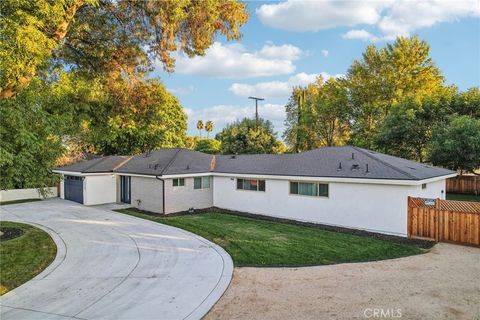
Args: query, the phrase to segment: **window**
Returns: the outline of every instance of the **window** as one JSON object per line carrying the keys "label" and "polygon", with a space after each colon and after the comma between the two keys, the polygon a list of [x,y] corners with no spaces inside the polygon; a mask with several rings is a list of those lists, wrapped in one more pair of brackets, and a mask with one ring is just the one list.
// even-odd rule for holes
{"label": "window", "polygon": [[427,188],[427,184],[425,183],[422,184],[422,189],[426,189]]}
{"label": "window", "polygon": [[290,194],[304,195],[311,196],[328,197],[329,193],[329,191],[328,184],[322,183],[317,183],[297,182],[290,182]]}
{"label": "window", "polygon": [[261,191],[265,191],[266,187],[265,188],[266,185],[265,180],[249,179],[237,179],[237,189],[242,190]]}
{"label": "window", "polygon": [[173,187],[184,186],[185,184],[185,179],[183,178],[174,178],[176,179],[172,179],[173,183]]}
{"label": "window", "polygon": [[194,189],[203,189],[210,188],[210,181],[211,181],[210,177],[198,177],[194,178]]}

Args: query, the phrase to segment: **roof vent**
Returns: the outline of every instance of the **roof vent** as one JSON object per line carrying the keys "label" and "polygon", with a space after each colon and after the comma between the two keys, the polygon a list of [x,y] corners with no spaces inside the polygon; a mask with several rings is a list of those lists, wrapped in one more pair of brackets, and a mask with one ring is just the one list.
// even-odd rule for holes
{"label": "roof vent", "polygon": [[154,166],[154,170],[158,170],[157,169],[159,165],[160,164],[155,164]]}
{"label": "roof vent", "polygon": [[367,163],[366,166],[366,173],[369,173],[369,167]]}
{"label": "roof vent", "polygon": [[190,168],[189,164],[188,166],[187,164],[186,169],[189,170]]}
{"label": "roof vent", "polygon": [[355,154],[353,152],[351,158],[352,160],[355,159]]}
{"label": "roof vent", "polygon": [[354,170],[359,170],[360,168],[361,167],[357,164],[352,164],[352,165],[351,169]]}
{"label": "roof vent", "polygon": [[236,157],[236,155],[231,155],[230,157],[231,159],[235,159]]}
{"label": "roof vent", "polygon": [[339,162],[339,167],[338,165],[337,171],[343,170],[342,169],[342,164],[343,163]]}

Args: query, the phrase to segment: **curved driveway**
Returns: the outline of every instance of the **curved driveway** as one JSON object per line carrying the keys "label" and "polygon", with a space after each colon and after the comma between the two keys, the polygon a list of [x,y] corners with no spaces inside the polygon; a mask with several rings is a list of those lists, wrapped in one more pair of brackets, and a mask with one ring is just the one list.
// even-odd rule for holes
{"label": "curved driveway", "polygon": [[221,248],[200,237],[179,229],[101,209],[82,206],[69,201],[54,199],[44,201],[2,206],[0,220],[26,222],[37,226],[48,232],[57,244],[58,252],[54,262],[35,278],[0,298],[0,316],[2,320],[19,319],[199,319],[207,312],[226,290],[232,276],[233,266],[231,259]]}

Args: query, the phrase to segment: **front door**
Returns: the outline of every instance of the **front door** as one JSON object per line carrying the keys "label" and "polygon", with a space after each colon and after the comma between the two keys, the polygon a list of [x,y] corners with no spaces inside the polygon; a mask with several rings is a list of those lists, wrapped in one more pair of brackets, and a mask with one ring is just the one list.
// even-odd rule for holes
{"label": "front door", "polygon": [[121,176],[121,202],[130,204],[131,202],[131,177],[129,176]]}

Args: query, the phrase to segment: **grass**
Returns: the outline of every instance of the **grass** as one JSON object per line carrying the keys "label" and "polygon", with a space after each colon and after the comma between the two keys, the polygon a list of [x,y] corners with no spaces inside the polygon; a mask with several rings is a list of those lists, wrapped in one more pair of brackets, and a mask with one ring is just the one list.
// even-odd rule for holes
{"label": "grass", "polygon": [[447,200],[468,201],[477,202],[480,202],[480,196],[471,195],[459,194],[447,194],[446,197]]}
{"label": "grass", "polygon": [[298,266],[323,265],[350,262],[360,262],[396,258],[422,253],[426,251],[412,244],[400,243],[369,237],[324,230],[319,228],[265,220],[220,213],[205,213],[199,214],[167,217],[150,215],[129,209],[122,209],[117,211],[133,216],[184,229],[197,234],[221,246],[230,254],[233,259],[235,266]]}
{"label": "grass", "polygon": [[28,199],[16,200],[0,202],[0,205],[6,205],[13,204],[24,203],[29,202],[40,201],[43,199],[32,198],[34,199]]}
{"label": "grass", "polygon": [[54,259],[56,255],[56,245],[49,235],[45,232],[35,227],[26,224],[1,221],[0,227],[22,228],[24,232],[22,236],[9,240],[0,242],[0,296],[26,282],[31,279],[47,267]]}

